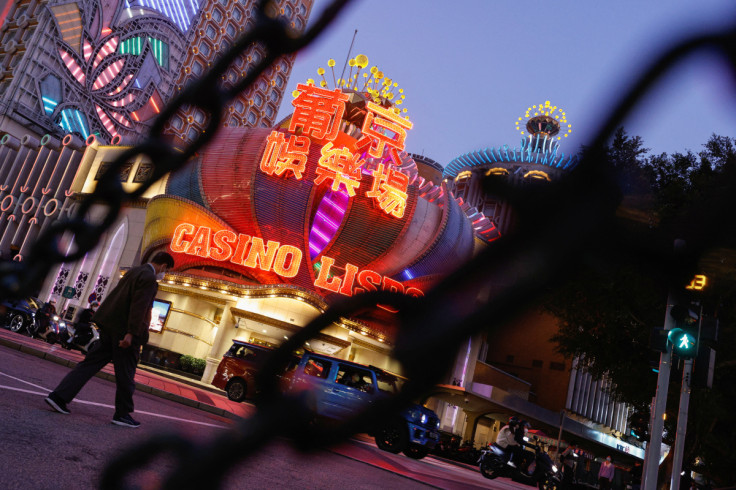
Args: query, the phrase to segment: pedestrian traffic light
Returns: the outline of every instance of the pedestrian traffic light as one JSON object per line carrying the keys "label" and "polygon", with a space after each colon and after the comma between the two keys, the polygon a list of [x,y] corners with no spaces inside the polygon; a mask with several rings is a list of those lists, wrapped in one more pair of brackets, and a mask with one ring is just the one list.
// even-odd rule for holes
{"label": "pedestrian traffic light", "polygon": [[672,352],[683,359],[691,359],[697,356],[697,341],[695,335],[689,329],[673,328],[668,332],[668,341],[672,346]]}

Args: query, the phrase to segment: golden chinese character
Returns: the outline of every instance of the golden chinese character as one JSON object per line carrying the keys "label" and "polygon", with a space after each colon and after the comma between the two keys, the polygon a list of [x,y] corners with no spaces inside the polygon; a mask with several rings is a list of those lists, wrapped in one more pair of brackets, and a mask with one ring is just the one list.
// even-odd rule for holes
{"label": "golden chinese character", "polygon": [[379,164],[376,170],[371,171],[374,177],[372,188],[364,195],[375,199],[382,210],[386,213],[399,218],[403,217],[406,206],[407,192],[409,177],[403,173],[397,170],[389,168],[384,172],[384,164]]}
{"label": "golden chinese character", "polygon": [[386,145],[399,151],[404,150],[405,141],[407,130],[411,129],[413,124],[398,114],[389,109],[384,108],[372,102],[367,102],[368,113],[365,118],[362,129],[362,137],[357,143],[357,148],[363,148],[370,144],[368,151],[370,155],[376,158],[382,158]]}
{"label": "golden chinese character", "polygon": [[361,177],[361,168],[364,162],[363,160],[359,160],[360,154],[354,154],[347,148],[334,149],[331,142],[323,146],[321,150],[321,156],[318,163],[319,167],[316,168],[317,177],[314,183],[318,185],[327,180],[332,180],[331,190],[337,191],[341,182],[345,187],[350,197],[356,195],[355,189],[359,188]]}
{"label": "golden chinese character", "polygon": [[309,151],[310,141],[306,136],[290,136],[288,143],[285,141],[284,134],[274,130],[268,136],[266,142],[266,147],[260,163],[260,169],[269,175],[275,175],[280,176],[289,169],[299,181],[305,169],[307,156]]}
{"label": "golden chinese character", "polygon": [[289,127],[289,132],[294,132],[300,127],[305,134],[320,140],[325,139],[331,142],[335,139],[339,130],[340,122],[345,110],[345,102],[350,97],[337,89],[333,91],[310,85],[299,84],[296,89],[301,93],[291,102],[295,109]]}

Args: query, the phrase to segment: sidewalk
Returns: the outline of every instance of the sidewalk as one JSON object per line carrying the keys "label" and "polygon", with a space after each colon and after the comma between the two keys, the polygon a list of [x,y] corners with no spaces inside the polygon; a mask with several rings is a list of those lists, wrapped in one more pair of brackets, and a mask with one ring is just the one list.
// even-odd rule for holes
{"label": "sidewalk", "polygon": [[[229,418],[244,418],[251,414],[255,409],[252,405],[230,401],[223,392],[212,386],[193,379],[160,370],[140,363],[135,376],[136,390],[147,393],[211,413]],[[71,368],[83,359],[84,355],[76,350],[66,350],[57,344],[51,345],[42,340],[31,338],[25,335],[0,328],[0,345],[39,357]],[[112,362],[96,375],[114,382],[114,373]]]}

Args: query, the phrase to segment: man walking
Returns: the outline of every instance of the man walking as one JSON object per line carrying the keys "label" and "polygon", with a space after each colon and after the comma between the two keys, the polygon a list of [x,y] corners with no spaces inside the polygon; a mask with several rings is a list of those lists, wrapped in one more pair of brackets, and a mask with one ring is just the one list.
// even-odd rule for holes
{"label": "man walking", "polygon": [[45,400],[54,410],[63,414],[70,414],[67,406],[89,380],[93,376],[112,360],[114,365],[116,384],[115,409],[112,424],[135,428],[141,425],[129,415],[134,411],[133,396],[135,388],[134,377],[142,346],[147,344],[152,304],[158,289],[157,279],[161,279],[166,271],[174,265],[173,257],[165,252],[159,252],[147,263],[129,270],[99,307],[93,318],[100,331],[100,346],[87,354],[85,358],[69,373],[63,379]]}

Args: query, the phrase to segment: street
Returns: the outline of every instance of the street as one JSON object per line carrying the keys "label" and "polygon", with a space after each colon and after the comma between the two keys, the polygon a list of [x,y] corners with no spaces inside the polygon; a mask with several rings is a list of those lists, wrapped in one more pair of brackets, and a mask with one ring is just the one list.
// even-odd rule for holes
{"label": "street", "polygon": [[[206,441],[232,424],[229,419],[138,391],[135,396],[135,415],[142,425],[139,429],[121,428],[110,423],[113,413],[114,383],[94,377],[70,405],[71,415],[55,414],[42,400],[70,368],[0,345],[0,430],[3,435],[0,456],[4,463],[0,479],[0,488],[93,488],[97,486],[102,469],[124,449],[163,432],[173,432],[200,442]],[[427,488],[520,488],[518,484],[503,479],[492,481],[484,479],[477,470],[458,466],[432,457],[419,461],[381,451],[365,438],[358,438],[331,450],[305,455],[292,448],[287,441],[276,440],[253,457],[239,464],[226,478],[224,488]],[[136,473],[133,485],[154,489],[169,465],[157,460],[152,468]]]}

